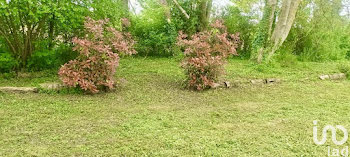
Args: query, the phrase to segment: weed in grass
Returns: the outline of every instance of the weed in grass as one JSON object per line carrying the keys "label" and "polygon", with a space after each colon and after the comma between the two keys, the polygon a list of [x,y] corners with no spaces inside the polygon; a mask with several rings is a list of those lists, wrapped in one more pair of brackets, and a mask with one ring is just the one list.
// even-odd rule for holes
{"label": "weed in grass", "polygon": [[350,80],[350,64],[349,63],[345,64],[347,63],[343,63],[338,66],[338,67],[340,71],[340,72],[345,73],[348,79]]}
{"label": "weed in grass", "polygon": [[60,89],[47,89],[39,88],[39,93],[44,94],[52,94],[50,95],[59,94],[67,95],[72,94],[79,94],[77,95],[85,94],[86,92],[80,88],[78,87],[72,88],[64,87]]}

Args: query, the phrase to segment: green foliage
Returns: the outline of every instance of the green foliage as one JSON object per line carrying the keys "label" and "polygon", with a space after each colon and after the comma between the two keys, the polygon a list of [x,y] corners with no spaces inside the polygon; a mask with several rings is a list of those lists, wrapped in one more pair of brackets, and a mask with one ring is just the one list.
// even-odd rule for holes
{"label": "green foliage", "polygon": [[62,64],[63,66],[63,64],[68,62],[69,61],[74,59],[78,56],[78,52],[72,50],[72,45],[70,45],[62,44],[55,48],[56,53],[55,51],[56,58],[55,56],[56,64],[55,68],[56,67],[61,67]]}
{"label": "green foliage", "polygon": [[6,40],[7,46],[12,54],[20,63],[22,67],[25,65],[28,58],[32,53],[34,49],[33,43],[42,37],[45,29],[45,20],[49,19],[50,11],[50,5],[51,5],[50,1],[44,0],[29,0],[25,1],[17,0],[13,0],[9,1],[0,1],[0,24],[0,36]]}
{"label": "green foliage", "polygon": [[127,8],[124,8],[123,3],[124,0],[93,0],[91,4],[90,5],[93,11],[86,15],[85,16],[93,17],[95,19],[104,19],[108,18],[113,27],[117,28],[121,28],[120,18],[124,17],[128,17],[129,15]]}
{"label": "green foliage", "polygon": [[[71,51],[72,37],[83,37],[83,26],[84,17],[89,16],[95,19],[103,19],[108,18],[111,26],[117,29],[123,28],[119,18],[130,17],[132,21],[130,31],[138,42],[135,47],[141,56],[177,56],[179,61],[182,56],[179,49],[175,44],[178,31],[182,30],[191,36],[199,31],[201,23],[200,17],[202,11],[200,7],[202,0],[177,0],[182,8],[191,16],[188,20],[174,2],[167,0],[168,7],[161,6],[158,0],[139,0],[144,10],[140,14],[132,16],[125,7],[125,0],[81,0],[77,1],[67,0],[0,0],[0,51],[1,59],[0,72],[7,72],[24,68],[28,71],[37,71],[48,69],[57,68],[66,62],[75,58],[78,54]],[[328,61],[350,59],[350,30],[349,19],[339,15],[343,7],[342,0],[304,0],[301,4],[294,24],[288,37],[276,56],[275,62],[280,62],[281,66],[293,66],[297,59],[305,61]],[[258,58],[261,47],[267,52],[269,48],[268,37],[268,16],[271,11],[268,7],[263,8],[264,1],[254,0],[241,0],[232,2],[236,5],[230,7],[220,16],[216,16],[211,19],[223,18],[229,33],[239,32],[243,45],[237,49],[242,58]],[[170,9],[171,23],[166,22],[165,9]],[[276,13],[280,12],[277,7]],[[263,11],[264,17],[260,16]]]}
{"label": "green foliage", "polygon": [[0,51],[0,71],[1,73],[5,73],[13,71],[18,66],[18,62],[14,59],[10,53],[1,53]]}
{"label": "green foliage", "polygon": [[193,0],[189,1],[185,0],[183,1],[179,1],[180,4],[187,13],[188,14],[190,15],[190,19],[187,19],[180,10],[174,4],[172,5],[174,9],[172,11],[172,20],[174,24],[175,22],[177,30],[182,30],[183,32],[187,34],[192,35],[198,32],[199,30],[200,25],[199,18],[200,10],[195,7],[199,5],[200,0]]}
{"label": "green foliage", "polygon": [[55,61],[56,56],[55,51],[51,50],[45,50],[41,51],[37,51],[33,53],[33,54],[28,61],[27,65],[27,69],[33,71],[39,71],[41,70],[54,68],[56,64],[55,63],[56,59]]}
{"label": "green foliage", "polygon": [[222,16],[225,24],[229,33],[234,33],[239,32],[240,34],[240,38],[242,43],[241,47],[244,49],[238,49],[239,54],[244,57],[250,57],[250,54],[252,50],[251,44],[252,45],[254,38],[254,33],[256,29],[256,26],[250,22],[252,20],[250,16],[246,16],[241,12],[239,8],[232,6],[227,9],[227,13]]}
{"label": "green foliage", "polygon": [[[254,36],[252,44],[251,43],[252,48],[251,55],[251,59],[255,60],[259,60],[264,56],[259,56],[264,54],[266,54],[260,51],[264,50],[268,45],[269,33],[270,15],[272,13],[273,9],[270,7],[265,6],[263,10],[263,16],[258,25],[257,24],[257,29],[254,33]],[[265,1],[265,5],[267,5],[267,1]]]}
{"label": "green foliage", "polygon": [[46,49],[48,48],[41,48],[33,53],[33,55],[28,59],[28,63],[26,69],[28,71],[40,71],[50,69],[56,69],[58,68],[69,61],[74,59],[78,56],[77,52],[72,51],[72,47],[69,45],[66,45],[62,44],[51,50]]}
{"label": "green foliage", "polygon": [[320,0],[312,1],[308,0],[302,2],[301,7],[295,21],[295,27],[293,27],[286,42],[290,47],[291,52],[299,55],[301,60],[320,61],[334,60],[338,60],[345,59],[349,53],[349,49],[350,41],[349,35],[350,31],[346,28],[347,24],[343,17],[342,18],[339,14],[341,7],[341,1],[339,0],[332,1],[324,0]]}
{"label": "green foliage", "polygon": [[60,89],[56,90],[50,89],[44,89],[39,87],[38,92],[42,94],[47,94],[51,95],[60,94],[75,95],[73,94],[81,95],[87,93],[84,90],[78,87],[72,88],[64,87]]}
{"label": "green foliage", "polygon": [[164,10],[161,8],[155,9],[145,10],[143,14],[134,18],[132,24],[131,31],[133,35],[137,40],[136,49],[139,55],[146,56],[170,56],[174,55],[174,48],[176,41],[177,34],[177,29],[173,23],[167,23],[164,13]]}
{"label": "green foliage", "polygon": [[258,4],[256,3],[260,1],[258,0],[240,0],[238,1],[234,1],[234,2],[238,8],[239,8],[243,11],[242,12],[251,14],[252,17],[256,17],[259,15],[256,15],[261,13],[258,13],[259,9],[258,11],[254,10],[253,11],[254,5]]}
{"label": "green foliage", "polygon": [[0,73],[7,73],[12,71],[16,69],[18,65],[18,63],[16,59],[11,55],[5,46],[4,42],[3,42],[0,37]]}
{"label": "green foliage", "polygon": [[340,72],[345,73],[348,79],[350,79],[350,64],[348,63],[343,63],[339,65],[338,68],[340,71]]}
{"label": "green foliage", "polygon": [[275,58],[275,60],[279,63],[281,67],[291,67],[289,68],[296,66],[296,65],[298,62],[298,57],[296,55],[292,54],[287,51],[288,52],[281,52],[283,53],[279,52],[278,54]]}
{"label": "green foliage", "polygon": [[[70,43],[73,37],[78,36],[82,36],[83,22],[85,17],[90,15],[95,18],[109,18],[115,28],[122,26],[119,19],[125,15],[125,12],[120,12],[121,0],[80,0],[79,2],[70,0],[14,0],[6,1],[2,0],[0,3],[0,38],[6,39],[6,44],[9,50],[18,61],[20,64],[21,68],[30,67],[34,64],[28,65],[28,59],[41,58],[48,56],[55,56],[51,53],[47,53],[54,47],[63,43]],[[47,41],[45,49],[36,47],[37,43],[42,43]],[[51,65],[54,60],[50,61],[48,58],[44,64],[36,69],[40,69],[47,64]],[[35,56],[31,57],[34,52]]]}
{"label": "green foliage", "polygon": [[13,71],[10,72],[0,73],[0,78],[3,79],[9,80],[15,77],[16,75],[17,74]]}

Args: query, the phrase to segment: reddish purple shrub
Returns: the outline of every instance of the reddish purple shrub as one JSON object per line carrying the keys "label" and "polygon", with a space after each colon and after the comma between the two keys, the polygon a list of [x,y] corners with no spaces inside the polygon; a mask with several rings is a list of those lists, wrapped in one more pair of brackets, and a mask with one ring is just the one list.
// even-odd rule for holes
{"label": "reddish purple shrub", "polygon": [[102,89],[113,89],[115,84],[114,78],[113,77],[119,64],[119,54],[122,53],[130,55],[137,53],[133,48],[134,42],[129,33],[120,32],[113,28],[107,27],[108,19],[96,21],[88,17],[85,22],[84,26],[87,34],[83,39],[75,38],[73,40],[74,45],[75,43],[74,51],[79,51],[79,56],[75,59],[64,65],[60,68],[59,73],[60,78],[67,87],[74,87],[78,86],[84,90],[93,93],[98,93]]}
{"label": "reddish purple shrub", "polygon": [[226,62],[227,57],[230,55],[237,55],[236,47],[238,47],[239,39],[239,33],[234,35],[228,33],[226,27],[222,23],[222,21],[218,20],[210,26],[213,28],[208,31],[200,32],[195,34],[188,39],[187,35],[180,32],[177,43],[180,47],[185,49],[184,53],[185,57],[182,62],[182,66],[185,70],[187,75],[188,87],[192,89],[198,90],[202,90],[207,89],[213,86],[218,80],[219,76],[224,72],[223,66]]}

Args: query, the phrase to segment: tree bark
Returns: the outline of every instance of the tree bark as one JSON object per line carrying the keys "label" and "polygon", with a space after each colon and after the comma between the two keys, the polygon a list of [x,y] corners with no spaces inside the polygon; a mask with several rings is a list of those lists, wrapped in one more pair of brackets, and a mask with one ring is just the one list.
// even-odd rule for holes
{"label": "tree bark", "polygon": [[[269,61],[274,54],[282,45],[288,36],[291,29],[293,25],[299,5],[302,0],[283,0],[279,15],[276,15],[278,0],[265,0],[265,7],[263,19],[260,21],[260,25],[259,32],[261,34],[257,39],[256,56],[252,56],[253,59],[257,59],[257,62],[260,63],[264,60]],[[276,23],[276,18],[278,20]]]}
{"label": "tree bark", "polygon": [[212,8],[212,1],[214,0],[202,0],[199,5],[200,12],[199,19],[200,24],[199,29],[199,31],[202,31],[206,30],[209,24],[209,21]]}
{"label": "tree bark", "polygon": [[252,55],[252,59],[256,59],[258,63],[261,63],[263,61],[265,52],[266,51],[265,48],[268,47],[269,39],[270,39],[274,24],[275,24],[276,18],[276,9],[278,2],[278,0],[265,0],[265,6],[262,20],[260,21],[259,28],[258,32],[259,36],[257,36],[255,40],[257,41],[256,48],[256,55]]}
{"label": "tree bark", "polygon": [[276,17],[275,14],[278,1],[279,0],[268,0],[268,6],[270,7],[269,12],[270,10],[269,21],[268,36],[270,37],[272,32],[273,26],[273,25],[275,22]]}
{"label": "tree bark", "polygon": [[282,5],[281,12],[278,18],[275,29],[274,30],[270,39],[271,45],[271,49],[269,53],[269,58],[273,55],[284,42],[288,36],[295,19],[299,4],[300,4],[301,0],[284,0]]}
{"label": "tree bark", "polygon": [[173,0],[173,1],[176,5],[181,11],[185,16],[188,20],[190,17],[187,13],[181,6],[177,1],[178,0]]}
{"label": "tree bark", "polygon": [[0,21],[4,25],[0,25],[0,35],[1,35],[5,38],[7,45],[9,45],[11,51],[13,55],[20,63],[20,68],[24,68],[26,66],[28,58],[31,56],[35,49],[35,45],[34,44],[39,36],[42,36],[42,30],[44,27],[46,20],[47,22],[48,15],[40,19],[41,20],[36,23],[32,23],[26,22],[21,21],[20,24],[16,24],[10,19],[15,19],[15,17],[10,14],[9,16],[0,16]]}
{"label": "tree bark", "polygon": [[55,19],[55,15],[53,12],[52,17],[49,23],[49,34],[48,32],[49,38],[49,50],[52,50],[54,43],[54,33]]}

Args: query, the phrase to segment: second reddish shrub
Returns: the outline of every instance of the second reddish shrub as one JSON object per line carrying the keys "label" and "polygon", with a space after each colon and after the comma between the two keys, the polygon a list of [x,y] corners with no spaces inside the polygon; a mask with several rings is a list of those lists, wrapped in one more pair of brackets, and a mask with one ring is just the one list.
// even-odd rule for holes
{"label": "second reddish shrub", "polygon": [[180,33],[177,44],[184,49],[185,58],[182,62],[182,67],[186,70],[188,86],[189,88],[197,90],[202,90],[207,89],[213,86],[218,80],[219,76],[224,72],[223,66],[226,62],[227,57],[230,55],[237,55],[236,47],[238,47],[239,39],[239,33],[234,35],[228,33],[226,28],[220,20],[218,20],[210,26],[213,27],[208,31],[200,32],[195,34],[189,38],[186,34]]}

